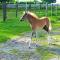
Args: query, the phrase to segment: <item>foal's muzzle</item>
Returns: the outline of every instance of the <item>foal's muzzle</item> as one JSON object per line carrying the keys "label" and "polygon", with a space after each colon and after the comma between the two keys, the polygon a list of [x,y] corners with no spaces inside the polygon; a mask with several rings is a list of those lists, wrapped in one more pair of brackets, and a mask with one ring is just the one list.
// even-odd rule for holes
{"label": "foal's muzzle", "polygon": [[24,19],[20,19],[20,21],[24,21]]}
{"label": "foal's muzzle", "polygon": [[22,17],[21,19],[20,17],[20,21],[23,21]]}

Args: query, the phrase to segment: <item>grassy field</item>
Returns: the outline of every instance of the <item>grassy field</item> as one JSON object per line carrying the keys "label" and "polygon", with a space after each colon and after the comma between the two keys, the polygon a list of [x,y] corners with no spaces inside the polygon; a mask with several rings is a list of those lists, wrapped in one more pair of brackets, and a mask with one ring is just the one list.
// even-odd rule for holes
{"label": "grassy field", "polygon": [[[3,20],[2,15],[2,11],[0,8],[0,43],[2,43],[12,39],[12,38],[16,38],[18,36],[22,36],[23,34],[23,33],[31,31],[31,29],[29,25],[28,21],[22,21],[21,23],[20,18],[21,17],[24,10],[20,9],[18,11],[18,16],[16,19],[15,10],[16,9],[7,9],[7,19],[4,23]],[[40,47],[38,47],[35,52],[35,53],[39,55],[39,57],[42,57],[39,59],[44,60],[48,60],[56,57],[57,55],[49,51],[47,47],[46,47],[48,44],[46,38],[47,38],[47,34],[45,33],[42,32],[44,31],[40,31],[39,36],[39,38],[36,38],[39,40],[35,41],[37,40],[35,39],[31,39],[34,40],[31,42],[35,42],[44,46]],[[53,16],[51,16],[51,14],[49,13],[51,13],[49,9],[48,14],[48,16],[51,21],[52,25],[52,32],[58,32],[59,33],[60,31],[60,15],[59,17],[60,14],[58,14],[58,15],[57,17],[54,13],[56,12],[54,10]],[[27,59],[31,56],[30,55],[34,54],[32,53],[27,52],[21,53],[20,51],[13,49],[7,53],[13,54],[20,57],[22,54],[22,58],[23,56],[24,60],[29,60]],[[32,11],[37,14],[37,16],[41,17],[44,16],[45,16],[45,11],[43,10],[39,11],[41,10],[35,10],[31,9],[30,11]],[[59,42],[59,43],[59,44],[57,43],[56,47],[57,45],[59,49],[60,47],[60,43],[59,40],[60,42],[60,34],[53,34],[54,35],[51,34],[54,39]],[[59,13],[60,13],[60,11],[58,11]]]}
{"label": "grassy field", "polygon": [[[21,34],[28,31],[31,31],[31,29],[28,22],[26,21],[21,22],[20,20],[20,16],[21,17],[24,10],[21,9],[21,11],[19,8],[18,13],[18,17],[16,19],[15,13],[15,9],[7,9],[7,18],[6,22],[3,22],[2,15],[1,11],[2,12],[1,8],[0,10],[0,14],[1,12],[0,17],[0,42],[7,42],[5,41],[12,39],[10,38],[15,38],[15,37],[23,35]],[[60,19],[59,15],[57,16],[55,15],[51,17],[50,15],[50,11],[48,11],[49,13],[48,12],[48,17],[49,17],[52,23],[53,30],[56,31],[54,30],[60,27],[60,24],[59,19]],[[43,10],[40,12],[40,10],[36,10],[38,11],[31,9],[30,12],[31,10],[35,13],[40,17],[45,16],[45,14]]]}

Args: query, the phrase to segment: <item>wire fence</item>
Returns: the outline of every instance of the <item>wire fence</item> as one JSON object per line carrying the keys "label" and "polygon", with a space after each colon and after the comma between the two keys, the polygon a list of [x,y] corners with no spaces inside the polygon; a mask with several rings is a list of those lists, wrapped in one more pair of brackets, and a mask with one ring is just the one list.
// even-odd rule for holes
{"label": "wire fence", "polygon": [[[54,17],[54,16],[58,18],[59,20],[60,18],[59,19],[60,9],[60,5],[58,4],[49,4],[45,3],[47,4],[43,3],[44,4],[40,3],[33,3],[29,4],[31,3],[27,4],[29,3],[21,4],[19,2],[17,6],[15,5],[17,4],[7,4],[7,18],[15,18],[17,14],[17,17],[20,17],[22,15],[23,11],[31,11],[37,14],[39,17],[46,16]],[[2,6],[2,4],[0,4],[0,18],[3,19]],[[18,8],[16,13],[16,7],[19,7]]]}

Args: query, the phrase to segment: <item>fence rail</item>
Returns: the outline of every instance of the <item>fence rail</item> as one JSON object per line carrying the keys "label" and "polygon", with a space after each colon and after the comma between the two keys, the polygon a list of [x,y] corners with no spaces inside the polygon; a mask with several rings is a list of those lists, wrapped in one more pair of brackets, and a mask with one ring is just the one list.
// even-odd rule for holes
{"label": "fence rail", "polygon": [[[38,16],[59,16],[60,15],[60,4],[45,4],[45,3],[42,4],[42,3],[31,3],[31,4],[30,3],[24,3],[24,4],[21,3],[22,4],[18,3],[18,10],[16,11],[16,4],[7,4],[7,17],[9,17],[10,18],[11,16],[16,17],[16,15],[20,16],[22,14],[22,11],[25,11],[25,10],[30,10],[30,11],[33,11],[35,13],[38,14]],[[2,4],[0,3],[0,11],[1,13],[0,13],[0,18],[3,18],[3,14],[2,14]],[[16,12],[18,13],[16,14]],[[10,9],[10,10],[9,10]],[[18,12],[17,11],[18,11]],[[13,15],[14,14],[14,15]],[[60,18],[59,19],[60,19]]]}

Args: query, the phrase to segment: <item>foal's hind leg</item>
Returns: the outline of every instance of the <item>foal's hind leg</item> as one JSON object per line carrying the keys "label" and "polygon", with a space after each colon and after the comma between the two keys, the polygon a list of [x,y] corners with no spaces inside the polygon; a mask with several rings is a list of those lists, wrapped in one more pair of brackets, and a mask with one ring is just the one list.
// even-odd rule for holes
{"label": "foal's hind leg", "polygon": [[34,30],[32,33],[32,37],[35,37],[36,39],[36,32]]}
{"label": "foal's hind leg", "polygon": [[52,42],[49,30],[49,29],[46,25],[42,28],[46,31],[47,31],[48,35],[47,37],[48,43],[48,45],[51,45],[51,41]]}
{"label": "foal's hind leg", "polygon": [[51,45],[52,41],[51,36],[49,31],[47,38],[49,47]]}

